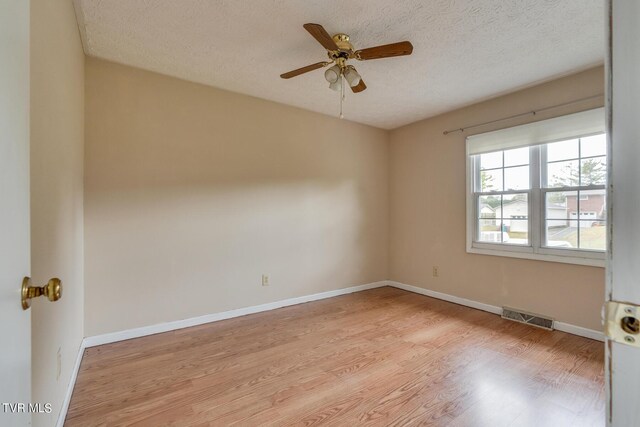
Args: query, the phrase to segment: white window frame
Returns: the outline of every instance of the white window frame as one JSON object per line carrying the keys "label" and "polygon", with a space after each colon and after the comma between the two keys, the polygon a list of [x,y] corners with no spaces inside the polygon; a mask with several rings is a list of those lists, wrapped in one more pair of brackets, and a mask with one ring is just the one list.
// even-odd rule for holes
{"label": "white window frame", "polygon": [[[467,218],[466,231],[467,242],[466,247],[468,253],[547,261],[591,266],[604,267],[605,263],[606,252],[586,249],[552,248],[543,246],[546,230],[544,226],[546,196],[546,192],[602,190],[606,189],[606,185],[595,185],[557,188],[542,188],[541,183],[546,182],[544,175],[547,169],[543,167],[546,156],[546,144],[576,138],[582,138],[603,133],[604,129],[595,132],[591,129],[586,132],[576,130],[575,134],[569,137],[564,134],[561,138],[542,141],[529,146],[529,160],[530,188],[526,190],[518,190],[489,193],[476,192],[474,187],[475,181],[479,175],[479,165],[475,156],[469,153],[469,138],[466,145],[466,214]],[[528,216],[528,231],[529,245],[518,245],[505,243],[477,242],[478,231],[479,205],[478,201],[480,195],[494,194],[523,194],[528,194],[529,211]],[[511,149],[513,147],[497,148],[491,151],[499,151]]]}

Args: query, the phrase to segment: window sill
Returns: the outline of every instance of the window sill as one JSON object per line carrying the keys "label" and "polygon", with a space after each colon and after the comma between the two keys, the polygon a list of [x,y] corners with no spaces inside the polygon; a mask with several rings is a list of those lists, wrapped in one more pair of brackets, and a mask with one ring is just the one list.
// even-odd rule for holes
{"label": "window sill", "polygon": [[473,244],[467,247],[467,253],[525,259],[541,261],[600,267],[604,268],[606,265],[605,253],[600,253],[596,252],[583,254],[586,256],[558,254],[556,249],[554,254],[548,253],[535,253],[531,247],[522,247],[504,248],[489,244],[480,247]]}

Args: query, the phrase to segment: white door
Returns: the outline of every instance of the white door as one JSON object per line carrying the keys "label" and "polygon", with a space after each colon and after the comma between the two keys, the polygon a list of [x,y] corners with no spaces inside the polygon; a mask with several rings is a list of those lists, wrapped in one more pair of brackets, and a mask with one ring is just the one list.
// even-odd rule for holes
{"label": "white door", "polygon": [[10,427],[31,425],[31,415],[27,412],[30,401],[31,362],[30,335],[30,311],[22,310],[20,298],[20,288],[23,277],[29,274],[30,264],[29,207],[29,0],[0,0],[0,325],[2,332],[0,339],[0,425]]}
{"label": "white door", "polygon": [[[640,284],[640,173],[640,0],[609,0],[611,14],[610,47],[607,60],[608,82],[609,130],[611,139],[610,158],[610,193],[611,197],[610,256],[607,273],[606,300],[630,303],[626,307],[621,305],[620,317],[627,320],[610,321],[607,333],[606,352],[607,421],[608,425],[624,427],[640,426],[640,345],[640,333],[634,332],[639,325],[632,320],[640,317]],[[622,336],[612,339],[612,330],[622,331]]]}

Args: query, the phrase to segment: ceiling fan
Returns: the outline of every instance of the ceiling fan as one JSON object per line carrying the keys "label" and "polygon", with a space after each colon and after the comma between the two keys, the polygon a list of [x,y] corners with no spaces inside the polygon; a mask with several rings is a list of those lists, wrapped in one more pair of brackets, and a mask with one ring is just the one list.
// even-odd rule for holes
{"label": "ceiling fan", "polygon": [[409,41],[405,41],[358,50],[354,50],[348,35],[340,33],[330,36],[321,24],[308,23],[303,26],[327,51],[329,61],[320,62],[282,74],[280,78],[287,79],[330,65],[335,64],[325,71],[325,78],[330,84],[330,88],[334,90],[343,89],[343,82],[346,81],[354,93],[363,92],[367,87],[353,65],[348,65],[347,61],[351,59],[361,60],[369,60],[408,55],[412,54],[413,46]]}

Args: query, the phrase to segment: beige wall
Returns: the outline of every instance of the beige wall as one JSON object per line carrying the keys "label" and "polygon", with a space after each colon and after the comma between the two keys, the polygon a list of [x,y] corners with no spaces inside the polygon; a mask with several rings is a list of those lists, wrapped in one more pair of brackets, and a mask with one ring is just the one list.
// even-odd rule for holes
{"label": "beige wall", "polygon": [[[33,426],[53,426],[61,408],[83,335],[83,152],[84,130],[84,55],[71,1],[31,0],[31,223],[32,277],[37,285],[42,285],[51,277],[60,277],[64,283],[63,298],[54,304],[41,298],[32,305],[32,401],[53,404],[53,413],[33,415]],[[61,354],[61,373],[58,379],[56,355],[59,349]]]}
{"label": "beige wall", "polygon": [[[387,279],[388,169],[388,132],[270,102],[87,57],[86,70],[86,154],[85,161],[86,335],[93,335],[144,326]],[[271,286],[261,287],[261,274],[270,274]]]}
{"label": "beige wall", "polygon": [[[492,120],[518,113],[604,93],[604,70],[600,67],[412,124],[392,131],[390,149],[390,279],[498,306],[506,305],[552,316],[557,320],[601,331],[600,310],[604,300],[604,269],[600,268],[472,254],[466,253],[465,216],[465,139],[470,133],[443,134],[444,130]],[[476,129],[476,133],[488,131],[602,105],[601,100],[559,109],[524,119],[514,120]],[[432,266],[439,266],[439,278],[432,277]]]}

